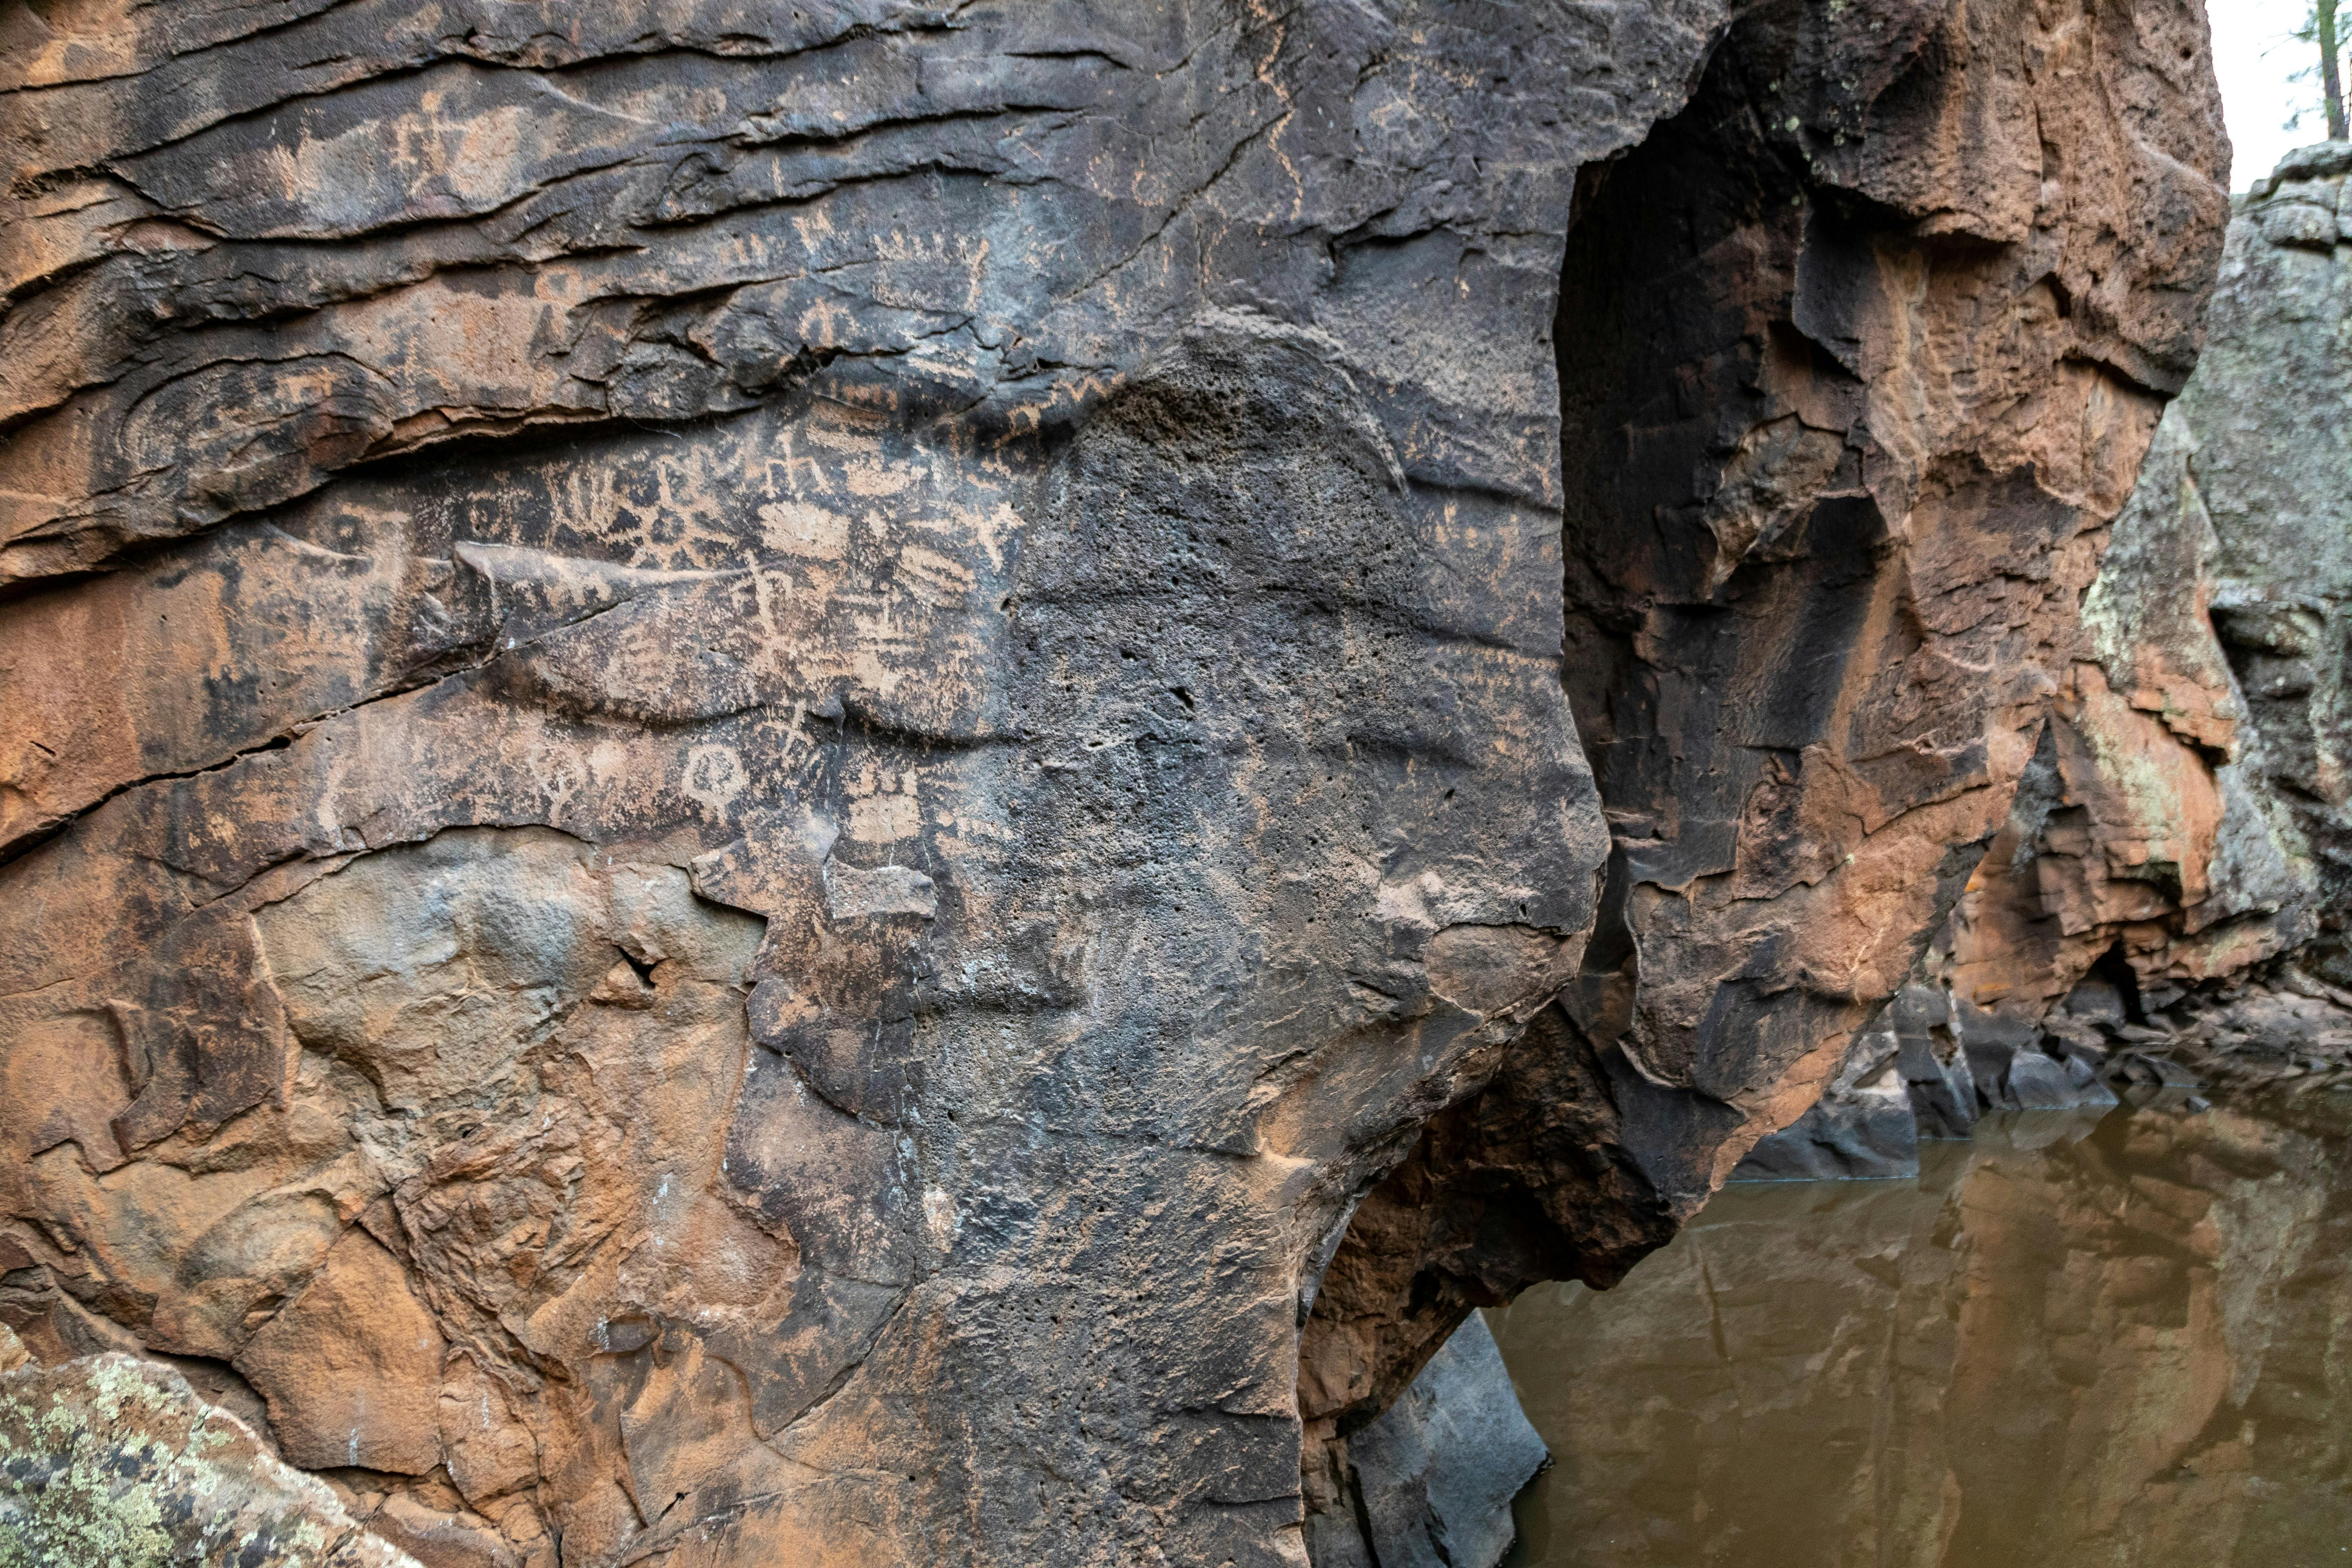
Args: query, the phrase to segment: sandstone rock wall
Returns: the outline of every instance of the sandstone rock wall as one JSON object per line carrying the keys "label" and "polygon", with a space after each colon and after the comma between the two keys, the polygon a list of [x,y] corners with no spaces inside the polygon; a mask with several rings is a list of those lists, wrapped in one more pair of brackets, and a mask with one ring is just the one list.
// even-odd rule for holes
{"label": "sandstone rock wall", "polygon": [[1754,1138],[1797,1115],[1900,974],[2008,805],[2100,533],[2189,355],[2220,220],[2218,121],[2196,0],[2078,0],[2051,7],[1616,5],[830,3],[107,5],[17,10],[0,31],[0,1314],[45,1361],[118,1347],[164,1356],[444,1565],[1300,1562],[1353,1430],[1394,1400],[1469,1308],[1540,1277],[1609,1278],[1686,1217]]}
{"label": "sandstone rock wall", "polygon": [[[2352,147],[2328,143],[2297,152],[2235,202],[2202,358],[2163,420],[2083,609],[2083,639],[2063,674],[2026,784],[1913,984],[1852,1051],[1831,1092],[1803,1121],[1760,1149],[1748,1174],[1897,1171],[1916,1163],[1915,1137],[1884,1101],[1906,1098],[1928,1136],[1964,1128],[1976,1108],[2102,1102],[2112,1082],[2199,1079],[2239,1089],[2303,1078],[2306,1089],[2344,1080],[2352,1064],[2352,996],[2344,931],[2352,900],[2352,689],[2345,678],[2352,569],[2344,519],[2352,483],[2338,220]],[[1943,1078],[1957,1085],[1958,1118],[1925,1098]]]}
{"label": "sandstone rock wall", "polygon": [[[2049,1104],[2104,1094],[2096,1077],[2195,1076],[2241,1087],[2314,1073],[2339,1079],[2352,1047],[2343,928],[2352,898],[2346,847],[2352,806],[2342,760],[2352,739],[2343,667],[2352,572],[2345,563],[2346,384],[2337,347],[2336,207],[2352,153],[2338,143],[2300,151],[2236,201],[2203,358],[2163,422],[2084,608],[2084,640],[2063,680],[2027,786],[1925,963],[1910,1006],[1950,1016],[1943,1058],[1966,1078],[1972,1048],[1981,1104]],[[1835,1094],[1769,1155],[1803,1162],[1859,1137],[1861,1098]],[[1894,1056],[1891,1042],[1850,1058],[1843,1075],[1861,1084]],[[1878,1155],[1906,1156],[1881,1139]]]}

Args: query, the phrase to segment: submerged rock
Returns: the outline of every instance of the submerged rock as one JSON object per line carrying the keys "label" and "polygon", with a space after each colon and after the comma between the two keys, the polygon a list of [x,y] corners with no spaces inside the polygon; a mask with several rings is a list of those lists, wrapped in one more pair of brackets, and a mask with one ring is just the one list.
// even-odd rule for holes
{"label": "submerged rock", "polygon": [[1483,1317],[1474,1313],[1452,1334],[1389,1409],[1329,1450],[1333,1485],[1347,1505],[1310,1513],[1309,1552],[1320,1568],[1496,1568],[1513,1544],[1511,1501],[1550,1458],[1522,1411],[1507,1367]]}

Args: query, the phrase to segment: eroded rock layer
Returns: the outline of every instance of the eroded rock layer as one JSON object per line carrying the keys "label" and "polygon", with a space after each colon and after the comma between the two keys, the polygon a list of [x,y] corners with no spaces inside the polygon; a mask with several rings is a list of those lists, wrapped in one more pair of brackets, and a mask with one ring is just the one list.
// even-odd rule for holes
{"label": "eroded rock layer", "polygon": [[16,12],[0,31],[0,1314],[46,1363],[116,1347],[168,1358],[427,1565],[1301,1562],[1339,1436],[1392,1402],[1481,1292],[1619,1270],[1690,1212],[1749,1142],[1802,1110],[2006,811],[2103,526],[2188,358],[2219,220],[2216,121],[2195,0],[1978,7],[1643,5],[830,5],[88,4]]}

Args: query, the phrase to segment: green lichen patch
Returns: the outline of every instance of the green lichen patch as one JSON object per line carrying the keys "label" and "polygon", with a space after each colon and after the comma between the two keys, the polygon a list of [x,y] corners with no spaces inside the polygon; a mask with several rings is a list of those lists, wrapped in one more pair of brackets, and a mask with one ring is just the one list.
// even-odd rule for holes
{"label": "green lichen patch", "polygon": [[205,1404],[172,1369],[121,1355],[101,1355],[51,1367],[26,1365],[0,1376],[0,1568],[415,1568],[413,1561],[356,1525],[324,1485],[281,1464],[235,1417]]}

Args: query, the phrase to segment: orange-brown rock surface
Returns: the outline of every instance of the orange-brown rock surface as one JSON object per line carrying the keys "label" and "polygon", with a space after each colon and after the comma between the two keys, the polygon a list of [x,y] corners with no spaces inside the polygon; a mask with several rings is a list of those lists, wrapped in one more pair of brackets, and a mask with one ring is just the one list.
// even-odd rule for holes
{"label": "orange-brown rock surface", "polygon": [[1958,994],[2022,1017],[2039,1016],[2100,965],[2133,987],[2137,1004],[2169,1005],[2189,990],[2269,971],[2284,953],[2323,984],[2352,982],[2343,929],[2352,907],[2352,696],[2345,679],[2345,604],[2352,598],[2352,563],[2341,519],[2347,387],[2335,340],[2347,309],[2336,271],[2337,215],[2352,150],[2332,143],[2297,152],[2235,204],[2204,360],[2167,418],[2085,609],[2085,644],[2066,678],[2051,726],[2049,787],[2019,814],[1958,911],[1937,967]]}
{"label": "orange-brown rock surface", "polygon": [[[1916,1157],[1892,1115],[1882,1135],[1866,1132],[1873,1093],[1892,1083],[1938,1131],[1951,1120],[1923,1100],[1938,1069],[1959,1084],[1963,1125],[1977,1105],[2059,1105],[2109,1096],[2100,1081],[2199,1080],[2235,1092],[2297,1080],[2295,1091],[2329,1088],[2352,1068],[2352,1002],[2343,932],[2352,907],[2352,790],[2344,763],[2352,738],[2344,673],[2344,605],[2352,593],[2340,516],[2347,391],[2334,343],[2345,310],[2336,269],[2337,214],[2352,149],[2325,143],[2295,153],[2236,201],[2203,358],[2163,422],[2084,605],[2083,632],[2023,788],[1903,1002],[1850,1055],[1830,1093],[1796,1130],[1762,1148],[1757,1174],[1837,1164],[1899,1170]],[[1936,1018],[1936,1041],[1899,1047],[1909,1016]]]}
{"label": "orange-brown rock surface", "polygon": [[2352,149],[2334,142],[2300,150],[2236,200],[2202,356],[2178,401],[2169,405],[2084,605],[2082,634],[2011,815],[1904,996],[1850,1052],[1827,1096],[1790,1133],[1760,1145],[1749,1174],[1882,1173],[1907,1168],[1917,1155],[1905,1101],[1929,1135],[1963,1129],[1979,1107],[2049,1107],[2111,1099],[2113,1085],[2191,1078],[2232,1093],[2294,1081],[2295,1092],[2329,1089],[2352,1070],[2352,1004],[2344,930],[2352,908],[2352,703],[2345,686],[2346,605],[2352,590],[2342,519],[2347,390],[2336,343],[2343,317],[2338,218]]}
{"label": "orange-brown rock surface", "polygon": [[45,1362],[116,1347],[169,1358],[426,1565],[1349,1562],[1363,1549],[1341,1437],[1393,1401],[1471,1306],[1546,1277],[1610,1278],[1689,1215],[1755,1139],[1800,1113],[1936,927],[2024,773],[2109,520],[2191,354],[2221,222],[2219,124],[2196,0],[1491,7],[1462,4],[562,5],[484,0],[124,6],[71,0],[0,24],[0,1315]]}

